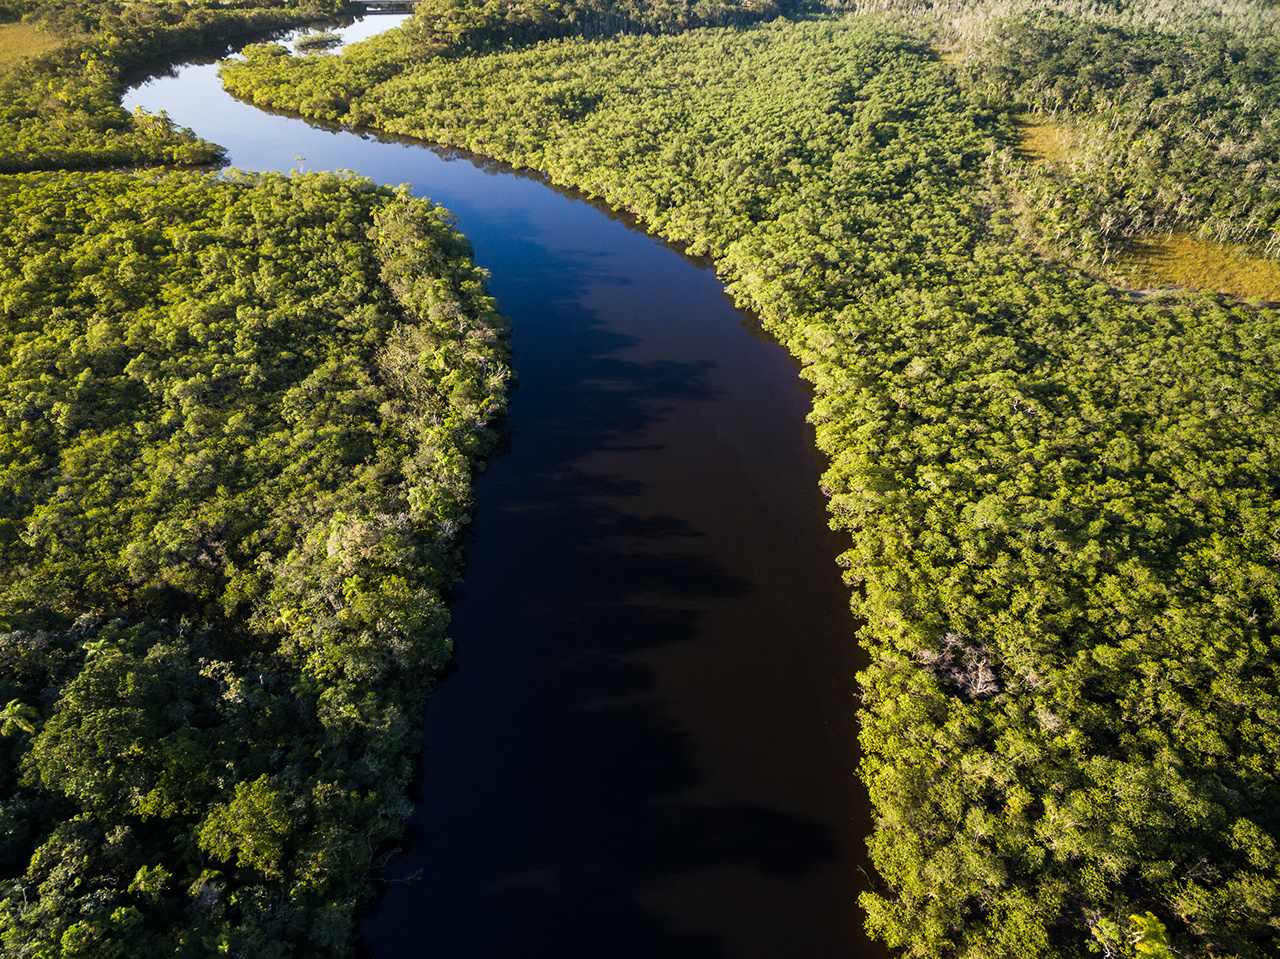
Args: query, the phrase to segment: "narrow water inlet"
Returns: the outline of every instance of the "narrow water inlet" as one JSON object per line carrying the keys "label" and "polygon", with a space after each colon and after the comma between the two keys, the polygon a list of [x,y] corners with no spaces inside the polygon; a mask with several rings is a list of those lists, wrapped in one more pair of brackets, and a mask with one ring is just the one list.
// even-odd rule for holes
{"label": "narrow water inlet", "polygon": [[[866,799],[856,779],[855,632],[818,483],[821,467],[805,417],[810,403],[792,361],[728,303],[713,273],[589,203],[497,166],[402,141],[340,131],[261,111],[223,94],[213,65],[190,64],[133,89],[126,98],[228,147],[232,165],[245,169],[350,169],[383,183],[406,183],[455,212],[512,330],[518,383],[508,419],[508,448],[480,478],[465,583],[452,604],[455,667],[428,707],[418,809],[405,851],[387,867],[388,892],[360,930],[370,955],[452,957],[852,957],[884,954],[864,937],[855,898],[865,882]],[[354,29],[391,26],[381,16]]]}

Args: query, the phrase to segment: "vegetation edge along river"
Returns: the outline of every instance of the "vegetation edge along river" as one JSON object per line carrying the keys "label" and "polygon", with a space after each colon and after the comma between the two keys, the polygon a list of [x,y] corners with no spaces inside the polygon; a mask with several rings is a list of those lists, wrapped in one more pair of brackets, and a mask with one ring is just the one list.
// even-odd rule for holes
{"label": "vegetation edge along river", "polygon": [[[1020,224],[1041,248],[1088,261],[1129,230],[1167,221],[1266,245],[1275,222],[1266,170],[1274,161],[1273,8],[1123,4],[1103,15],[1067,2],[1035,21],[1038,56],[957,76],[934,58],[938,35],[875,19],[566,43],[472,57],[437,30],[304,65],[265,50],[252,65],[254,95],[282,97],[275,73],[313,74],[302,111],[406,131],[536,167],[637,211],[654,229],[711,254],[735,290],[808,365],[837,523],[856,535],[847,558],[874,663],[865,675],[867,776],[881,819],[872,847],[884,886],[867,900],[875,932],[915,955],[1125,954],[1268,955],[1276,950],[1276,350],[1275,312],[1205,295],[1168,294],[1139,300],[1030,255],[1003,213],[1020,190],[1005,107],[1050,106],[1111,128],[1157,116],[1165,124],[1148,136],[1114,139],[1178,161],[1152,164],[1107,144],[1077,178],[1030,181],[1054,229]],[[71,259],[44,210],[22,212],[37,256],[6,265],[7,309],[57,309],[41,285],[76,279],[104,319],[31,361],[87,362],[72,381],[55,365],[15,390],[50,402],[13,406],[6,458],[6,547],[50,550],[47,574],[7,585],[20,600],[5,612],[20,690],[5,705],[7,843],[6,950],[70,955],[160,941],[197,951],[248,942],[263,956],[316,933],[333,949],[349,927],[341,893],[286,901],[276,866],[298,849],[271,776],[239,781],[222,805],[202,806],[176,786],[185,762],[218,745],[222,709],[267,725],[323,692],[303,682],[289,689],[223,672],[220,643],[263,656],[223,613],[208,623],[169,623],[161,614],[177,592],[211,590],[228,542],[141,518],[128,571],[74,562],[76,539],[99,535],[119,457],[137,442],[98,416],[100,389],[142,401],[149,373],[140,365],[115,385],[112,309],[135,312],[124,293],[202,204],[161,182],[155,216],[115,222],[107,209],[146,210],[155,176],[104,174],[69,182],[50,172],[51,212],[75,218],[55,197],[69,183],[113,199],[92,212],[110,229]],[[196,6],[130,4],[104,32],[98,4],[49,7],[89,44],[5,83],[6,169],[205,159],[217,154],[164,121],[109,110],[119,66],[109,40],[141,35],[163,42]],[[240,183],[248,204],[369,210],[392,199],[367,186],[322,177],[290,188],[273,179]],[[943,31],[948,19],[992,50],[1020,50],[1027,19],[984,17],[981,5],[938,5],[917,24]],[[162,394],[185,431],[197,437],[218,420],[203,407],[227,396],[227,363]],[[109,482],[82,495],[32,456],[55,438],[100,430],[105,440],[75,454]],[[32,740],[52,730],[133,730],[154,751],[120,778],[121,741],[49,737],[46,785]],[[151,858],[122,879],[139,855],[174,839],[183,871],[203,855],[225,856],[228,868],[190,878]],[[541,34],[536,21],[510,37],[498,7],[463,47],[498,49]],[[195,454],[154,477],[192,490],[215,478]],[[35,504],[32,463],[51,498],[47,523],[22,540],[18,521]],[[65,620],[74,597],[95,594],[98,615],[134,603],[135,618]],[[625,30],[676,31],[686,23],[638,10],[618,19]],[[1179,100],[1212,81],[1222,110],[1177,110]],[[305,631],[315,624],[289,606],[272,628]],[[250,285],[288,290],[269,258]],[[67,590],[26,621],[35,589]],[[184,317],[180,327],[216,341],[217,325]],[[228,242],[266,227],[231,216]],[[1221,118],[1238,118],[1232,149],[1222,150]],[[204,9],[224,26],[249,12]],[[49,837],[20,828],[65,818]],[[165,328],[144,308],[140,335]],[[1141,57],[1102,57],[1135,41]],[[129,822],[106,830],[103,818],[123,809]],[[83,318],[49,317],[51,334]],[[183,675],[202,657],[213,676]],[[273,9],[273,25],[307,11]],[[506,97],[477,104],[478,86]],[[1160,85],[1126,83],[1145,69]]]}
{"label": "vegetation edge along river", "polygon": [[[876,4],[884,13],[662,35],[671,20],[633,35],[537,43],[472,7],[482,36],[452,47],[438,18],[352,48],[339,57],[294,58],[269,45],[224,68],[227,87],[254,102],[458,146],[543,172],[634,212],[651,230],[711,256],[730,290],[803,362],[816,391],[815,412],[834,524],[852,535],[844,560],[872,663],[862,676],[864,775],[878,815],[870,845],[880,884],[864,900],[872,933],[911,956],[1274,955],[1279,943],[1276,750],[1280,525],[1277,503],[1277,312],[1267,304],[1175,290],[1140,298],[1032,252],[1102,263],[1109,244],[1153,224],[1191,225],[1275,252],[1276,48],[1272,4],[1053,4]],[[1155,132],[1120,133],[1066,178],[1018,166],[1016,115],[1047,105],[1105,129],[1158,119]],[[961,71],[937,58],[940,40],[971,42],[982,55]],[[1240,149],[1218,149],[1229,117]],[[1212,108],[1177,108],[1212,88]]]}
{"label": "vegetation edge along river", "polygon": [[350,952],[355,905],[366,896],[371,857],[403,832],[425,698],[450,651],[443,594],[460,575],[459,536],[469,518],[472,474],[495,441],[509,377],[505,329],[449,213],[403,192],[344,175],[226,175],[158,168],[129,171],[91,168],[218,160],[221,150],[158,116],[120,110],[121,71],[175,50],[310,21],[334,10],[310,5],[18,3],[58,43],[0,74],[0,319],[0,745],[0,953],[7,956],[338,955]]}

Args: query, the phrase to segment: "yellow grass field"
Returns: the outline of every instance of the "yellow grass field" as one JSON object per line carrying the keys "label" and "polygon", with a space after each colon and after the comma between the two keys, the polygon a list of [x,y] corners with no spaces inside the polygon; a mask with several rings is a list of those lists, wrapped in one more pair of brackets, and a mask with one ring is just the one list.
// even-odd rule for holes
{"label": "yellow grass field", "polygon": [[7,70],[25,57],[37,54],[57,45],[58,39],[39,31],[29,24],[16,23],[0,25],[0,71]]}
{"label": "yellow grass field", "polygon": [[1280,303],[1280,260],[1250,255],[1233,245],[1198,239],[1187,235],[1174,234],[1167,237],[1149,237],[1132,243],[1129,250],[1117,257],[1114,268],[1124,278],[1126,286],[1139,289],[1175,286],[1196,289],[1211,289],[1246,298],[1258,298]]}
{"label": "yellow grass field", "polygon": [[1075,139],[1069,126],[1038,120],[1024,114],[1018,121],[1022,136],[1019,152],[1022,157],[1034,163],[1065,161],[1071,157],[1076,146]]}

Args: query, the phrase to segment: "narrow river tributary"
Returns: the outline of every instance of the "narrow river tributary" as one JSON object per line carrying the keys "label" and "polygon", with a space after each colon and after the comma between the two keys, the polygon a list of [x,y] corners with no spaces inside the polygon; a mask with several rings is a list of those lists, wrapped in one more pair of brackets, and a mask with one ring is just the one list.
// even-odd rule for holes
{"label": "narrow river tributary", "polygon": [[[507,447],[480,477],[464,587],[452,601],[455,668],[433,696],[426,719],[418,811],[410,827],[409,848],[386,865],[387,893],[360,928],[366,948],[377,959],[424,956],[446,959],[798,959],[879,955],[860,930],[867,803],[856,778],[855,627],[834,559],[840,545],[828,532],[805,390],[789,357],[729,304],[713,272],[592,205],[532,178],[422,145],[325,128],[242,104],[223,92],[212,63],[177,66],[129,92],[125,106],[159,110],[227,149],[232,166],[245,170],[350,169],[381,183],[405,183],[453,211],[491,277],[490,290],[513,325],[512,346],[519,384],[510,404]],[[382,16],[350,28],[365,35],[396,22]]]}

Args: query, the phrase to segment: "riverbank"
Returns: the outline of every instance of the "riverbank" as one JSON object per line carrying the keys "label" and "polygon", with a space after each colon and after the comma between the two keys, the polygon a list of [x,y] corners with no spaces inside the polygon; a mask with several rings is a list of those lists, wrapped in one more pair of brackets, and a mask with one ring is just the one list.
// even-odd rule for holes
{"label": "riverbank", "polygon": [[812,956],[878,955],[862,936],[854,902],[864,880],[865,799],[856,792],[856,719],[848,707],[858,649],[817,482],[821,470],[804,417],[811,403],[784,351],[759,339],[758,324],[733,310],[713,274],[629,228],[632,221],[478,157],[266,113],[222,94],[214,67],[192,64],[130,92],[126,104],[161,109],[229,148],[229,162],[244,169],[355,168],[379,182],[409,182],[457,214],[504,314],[512,318],[512,351],[521,379],[507,418],[512,442],[477,483],[477,526],[467,548],[468,580],[451,604],[456,669],[431,698],[421,781],[423,803],[410,828],[411,848],[386,866],[387,896],[363,933],[382,955],[410,949],[428,922],[434,947],[446,955],[543,950],[563,954],[774,956],[790,947]]}
{"label": "riverbank", "polygon": [[[40,83],[26,93],[48,101],[7,100],[11,155],[43,172],[0,176],[0,392],[5,396],[0,468],[0,738],[0,937],[9,951],[105,956],[250,954],[260,956],[348,954],[373,854],[401,836],[425,696],[450,657],[443,595],[461,575],[459,539],[471,512],[471,475],[495,441],[509,374],[503,324],[447,211],[351,175],[211,175],[170,170],[72,172],[58,166],[208,158],[219,151],[156,113],[125,114],[113,100],[121,68],[151,53],[303,19],[297,11],[146,10],[137,5],[98,31],[67,45],[82,56],[30,60],[0,83]],[[76,118],[102,100],[110,107],[84,127]]]}
{"label": "riverbank", "polygon": [[[1261,773],[1273,732],[1241,733],[1242,716],[1270,708],[1278,681],[1267,657],[1280,585],[1267,531],[1276,523],[1274,313],[1195,293],[1141,299],[1033,256],[999,214],[996,188],[1002,152],[1018,142],[1013,122],[899,22],[864,17],[656,37],[566,41],[488,55],[407,64],[411,41],[388,37],[343,57],[307,62],[263,50],[223,73],[232,89],[278,107],[323,104],[324,115],[471,148],[585,188],[712,259],[734,295],[801,359],[816,390],[814,414],[834,523],[851,537],[843,558],[872,664],[861,674],[863,770],[878,815],[871,854],[884,885],[863,897],[873,934],[913,955],[1075,955],[1134,936],[1196,954],[1225,941],[1241,956],[1269,935],[1270,905],[1239,911],[1213,887],[1181,877],[1207,856],[1269,904],[1279,888],[1269,852],[1275,784]],[[1045,225],[1068,231],[1080,210],[1045,205]],[[1223,823],[1241,823],[1251,840],[1230,839]]]}

